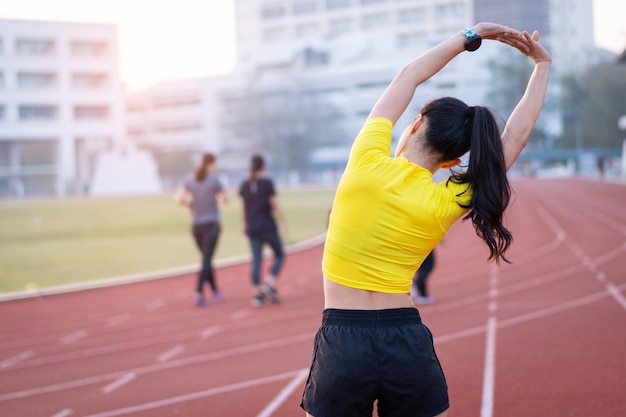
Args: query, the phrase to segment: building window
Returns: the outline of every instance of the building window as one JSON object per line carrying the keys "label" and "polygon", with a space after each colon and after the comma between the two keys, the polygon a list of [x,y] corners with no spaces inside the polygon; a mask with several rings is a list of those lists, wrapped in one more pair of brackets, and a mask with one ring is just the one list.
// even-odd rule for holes
{"label": "building window", "polygon": [[48,105],[21,105],[18,109],[18,116],[19,120],[26,121],[50,121],[56,119],[57,115],[57,110],[56,106]]}
{"label": "building window", "polygon": [[316,0],[294,0],[293,11],[295,15],[306,14],[315,12],[317,7]]}
{"label": "building window", "polygon": [[422,22],[424,21],[425,13],[425,8],[414,8],[412,9],[400,10],[398,13],[398,22],[401,24],[410,24]]}
{"label": "building window", "polygon": [[188,121],[190,122],[181,122],[165,124],[156,126],[154,130],[155,132],[164,133],[189,132],[202,130],[202,125],[198,122]]}
{"label": "building window", "polygon": [[71,43],[71,52],[72,56],[77,57],[101,57],[106,56],[108,50],[108,46],[106,42],[97,42],[79,41],[75,41]]}
{"label": "building window", "polygon": [[188,107],[192,107],[197,106],[201,104],[201,100],[199,95],[193,94],[187,95],[177,95],[154,97],[152,100],[152,106],[155,108],[165,108]]}
{"label": "building window", "polygon": [[313,36],[317,34],[318,32],[318,28],[317,24],[311,23],[309,24],[304,24],[296,26],[295,31],[296,36],[297,38],[301,38]]}
{"label": "building window", "polygon": [[285,6],[281,3],[272,2],[272,3],[261,4],[261,19],[273,19],[283,17],[285,14]]}
{"label": "building window", "polygon": [[109,110],[108,106],[74,106],[74,119],[82,121],[93,120],[106,120],[109,116]]}
{"label": "building window", "polygon": [[4,106],[0,106],[0,121],[3,121],[5,118],[5,108]]}
{"label": "building window", "polygon": [[55,73],[47,73],[25,72],[21,72],[17,74],[17,84],[18,88],[31,89],[48,89],[57,86],[57,77]]}
{"label": "building window", "polygon": [[426,40],[426,35],[422,32],[412,32],[408,33],[403,33],[398,35],[397,40],[397,46],[400,48],[408,48],[419,45],[421,43]]}
{"label": "building window", "polygon": [[361,5],[366,5],[381,4],[386,2],[386,0],[360,0]]}
{"label": "building window", "polygon": [[17,39],[15,45],[15,53],[20,56],[51,56],[55,54],[55,44],[53,40],[39,39]]}
{"label": "building window", "polygon": [[317,67],[322,67],[328,65],[328,53],[321,50],[317,50],[313,48],[306,48],[303,52],[304,66],[308,68]]}
{"label": "building window", "polygon": [[72,84],[74,88],[81,89],[98,89],[105,88],[109,86],[109,78],[107,74],[91,74],[84,73],[80,74],[73,74],[72,79]]}
{"label": "building window", "polygon": [[351,5],[351,1],[353,0],[326,0],[326,6],[328,10],[333,10],[338,9],[349,8]]}
{"label": "building window", "polygon": [[449,3],[447,4],[443,4],[435,6],[435,18],[440,19],[452,18],[457,17],[464,17],[465,12],[465,8],[463,3]]}
{"label": "building window", "polygon": [[352,19],[338,19],[330,22],[329,27],[329,35],[332,37],[340,36],[344,34],[352,32]]}
{"label": "building window", "polygon": [[386,27],[388,18],[386,13],[380,13],[378,14],[364,15],[362,19],[362,29],[366,30],[379,28]]}
{"label": "building window", "polygon": [[284,40],[286,32],[284,28],[271,28],[263,31],[263,35],[262,37],[264,42],[266,43],[270,43],[277,42],[281,40]]}
{"label": "building window", "polygon": [[352,1],[355,1],[353,0],[326,0],[326,6],[328,10],[344,9],[349,8],[352,6]]}

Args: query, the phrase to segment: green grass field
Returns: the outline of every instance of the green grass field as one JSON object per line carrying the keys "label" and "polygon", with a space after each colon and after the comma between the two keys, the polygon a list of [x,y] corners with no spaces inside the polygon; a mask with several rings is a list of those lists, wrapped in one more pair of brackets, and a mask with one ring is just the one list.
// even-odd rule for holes
{"label": "green grass field", "polygon": [[[11,292],[140,273],[196,264],[201,259],[190,234],[190,219],[186,210],[175,203],[171,195],[120,197],[0,201],[0,292]],[[315,237],[325,231],[334,190],[279,190],[279,200],[285,213],[289,229],[288,236],[282,236],[286,245]],[[222,231],[215,259],[224,259],[249,253],[248,241],[244,235],[241,220],[241,201],[232,191],[230,204],[222,208]]]}

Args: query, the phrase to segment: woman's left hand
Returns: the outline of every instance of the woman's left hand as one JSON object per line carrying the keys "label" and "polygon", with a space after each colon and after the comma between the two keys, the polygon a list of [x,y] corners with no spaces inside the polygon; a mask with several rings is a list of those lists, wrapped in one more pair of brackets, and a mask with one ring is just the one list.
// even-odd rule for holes
{"label": "woman's left hand", "polygon": [[528,55],[530,48],[528,44],[528,40],[524,37],[522,32],[510,27],[490,22],[482,22],[477,24],[473,27],[474,31],[484,40],[496,40],[516,48],[525,55]]}

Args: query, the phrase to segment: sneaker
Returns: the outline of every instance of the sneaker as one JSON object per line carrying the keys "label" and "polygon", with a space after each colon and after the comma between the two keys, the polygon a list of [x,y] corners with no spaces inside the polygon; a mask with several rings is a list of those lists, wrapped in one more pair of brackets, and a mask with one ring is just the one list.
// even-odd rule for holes
{"label": "sneaker", "polygon": [[280,303],[280,300],[278,296],[277,292],[275,288],[268,284],[266,284],[261,287],[262,294],[263,293],[272,303],[276,304]]}
{"label": "sneaker", "polygon": [[202,296],[200,295],[195,295],[193,299],[193,304],[199,307],[204,307],[209,305],[208,301]]}
{"label": "sneaker", "polygon": [[213,300],[215,303],[219,303],[223,301],[223,297],[221,293],[221,292],[217,291],[219,292],[214,293],[213,296]]}
{"label": "sneaker", "polygon": [[266,300],[265,301],[265,297],[262,293],[258,293],[251,301],[251,305],[254,307],[259,307],[264,305]]}
{"label": "sneaker", "polygon": [[435,302],[434,297],[430,296],[420,296],[415,299],[416,304],[431,304]]}

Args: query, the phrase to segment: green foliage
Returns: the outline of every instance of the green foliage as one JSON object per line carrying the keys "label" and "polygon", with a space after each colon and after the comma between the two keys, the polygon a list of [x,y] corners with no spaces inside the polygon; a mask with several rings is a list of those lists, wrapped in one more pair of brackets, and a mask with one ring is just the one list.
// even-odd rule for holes
{"label": "green foliage", "polygon": [[[200,257],[190,234],[190,220],[186,210],[177,205],[170,195],[122,197],[5,201],[0,202],[0,292],[23,290],[31,286],[42,287],[140,273],[152,272],[163,269],[197,264]],[[328,213],[332,204],[333,190],[279,190],[279,198],[289,226],[289,234],[283,237],[286,245],[317,236],[325,231]],[[222,232],[215,259],[222,259],[249,254],[249,245],[242,231],[241,218],[241,204],[233,191],[230,204],[222,208]]]}
{"label": "green foliage", "polygon": [[249,154],[261,152],[270,157],[272,172],[283,171],[295,171],[301,173],[301,178],[306,179],[311,153],[321,146],[338,143],[347,136],[343,133],[341,111],[331,104],[319,98],[317,93],[300,86],[285,84],[284,88],[270,92],[250,91],[246,97],[230,98],[231,115],[236,121],[225,126],[233,140],[242,146],[236,152]]}
{"label": "green foliage", "polygon": [[564,129],[560,144],[564,147],[573,148],[579,146],[586,148],[613,148],[620,147],[626,134],[619,130],[617,122],[620,117],[626,114],[626,66],[605,62],[589,69],[581,75],[570,74],[562,78],[562,106],[564,114]]}
{"label": "green foliage", "polygon": [[[498,55],[497,59],[490,60],[487,65],[491,73],[491,87],[486,96],[487,104],[498,112],[498,114],[507,119],[513,111],[525,92],[528,82],[533,70],[533,65],[529,58],[510,48],[504,48]],[[544,148],[549,146],[550,136],[546,129],[546,114],[554,110],[555,102],[549,94],[545,101],[542,112],[535,125],[529,141],[529,147]]]}

